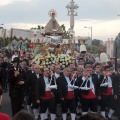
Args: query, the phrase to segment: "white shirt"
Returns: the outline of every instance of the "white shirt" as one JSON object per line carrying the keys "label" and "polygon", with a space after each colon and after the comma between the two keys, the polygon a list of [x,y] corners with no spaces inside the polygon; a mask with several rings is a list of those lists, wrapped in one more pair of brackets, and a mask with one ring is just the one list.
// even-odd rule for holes
{"label": "white shirt", "polygon": [[60,74],[55,73],[55,78],[61,77],[60,76]]}
{"label": "white shirt", "polygon": [[68,78],[70,77],[65,76],[65,78],[68,84],[68,91],[72,91],[75,90],[70,87],[71,85],[72,87],[70,79]]}
{"label": "white shirt", "polygon": [[112,81],[110,77],[108,75],[108,81],[109,85],[108,83],[108,88],[111,87],[112,87]]}
{"label": "white shirt", "polygon": [[36,74],[37,78],[39,78],[39,74]]}
{"label": "white shirt", "polygon": [[50,86],[49,79],[48,78],[44,76],[45,86],[45,91],[50,91],[52,90],[48,87]]}

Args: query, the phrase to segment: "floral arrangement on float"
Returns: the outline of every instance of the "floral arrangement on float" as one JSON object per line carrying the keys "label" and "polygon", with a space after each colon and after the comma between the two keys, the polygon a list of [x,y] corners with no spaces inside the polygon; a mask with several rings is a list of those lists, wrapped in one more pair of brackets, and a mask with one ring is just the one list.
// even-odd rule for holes
{"label": "floral arrangement on float", "polygon": [[[50,45],[46,43],[42,45],[42,52],[41,54],[37,54],[33,61],[35,64],[38,64],[43,67],[47,67],[49,68],[51,64],[59,64],[61,68],[62,69],[63,69],[68,66],[72,61],[73,63],[74,58],[67,54],[63,54],[64,52],[63,53],[64,48],[63,50],[60,45],[57,45],[53,48],[51,45],[50,47],[51,43],[50,44]],[[53,49],[52,51],[50,50]],[[54,49],[54,53],[53,51]]]}
{"label": "floral arrangement on float", "polygon": [[56,64],[60,64],[61,69],[63,69],[68,66],[71,62],[71,57],[69,55],[65,54],[58,54],[58,56],[56,56]]}
{"label": "floral arrangement on float", "polygon": [[53,54],[49,54],[51,55],[46,56],[44,61],[43,64],[44,67],[48,67],[49,68],[51,64],[54,64],[52,63],[56,64],[56,56]]}

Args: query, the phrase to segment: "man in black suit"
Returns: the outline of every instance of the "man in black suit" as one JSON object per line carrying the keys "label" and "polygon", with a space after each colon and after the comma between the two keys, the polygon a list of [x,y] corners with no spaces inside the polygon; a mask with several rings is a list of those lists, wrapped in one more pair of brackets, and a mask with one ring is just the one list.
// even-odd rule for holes
{"label": "man in black suit", "polygon": [[92,75],[92,68],[90,67],[86,67],[84,70],[83,75],[84,76],[80,77],[77,79],[77,83],[80,88],[79,93],[80,99],[81,97],[82,112],[83,115],[87,114],[89,109],[92,110],[90,111],[96,113],[97,111],[97,98],[100,94],[100,92],[98,78],[97,76]]}
{"label": "man in black suit", "polygon": [[56,104],[54,96],[52,89],[51,87],[50,89],[51,84],[55,84],[53,80],[53,83],[52,80],[50,85],[50,77],[49,79],[50,74],[50,70],[46,67],[44,67],[42,72],[43,74],[43,76],[37,80],[36,87],[36,93],[35,91],[36,95],[36,101],[39,105],[40,102],[40,110],[41,116],[41,120],[44,120],[46,117],[46,111],[48,107],[50,113],[51,119],[51,120],[55,120],[56,116],[55,117],[56,109]]}
{"label": "man in black suit", "polygon": [[103,75],[104,73],[104,75],[100,77],[100,82],[101,96],[101,104],[102,102],[101,107],[101,116],[102,114],[105,118],[105,110],[107,106],[108,108],[109,106],[110,110],[107,117],[108,117],[110,120],[113,113],[114,113],[115,107],[116,92],[115,83],[115,75],[110,73],[112,72],[109,66],[105,66],[104,69]]}
{"label": "man in black suit", "polygon": [[[93,74],[94,75],[98,77],[98,81],[100,82],[100,79],[102,75],[102,72],[100,63],[95,63],[93,67],[93,71],[94,69]],[[98,98],[98,99],[97,103],[98,101],[97,112],[100,113],[101,109],[100,111],[101,107],[101,103],[102,104],[100,99],[101,99],[100,95]]]}
{"label": "man in black suit", "polygon": [[71,116],[72,120],[75,120],[76,114],[76,104],[74,94],[74,89],[72,87],[73,83],[70,78],[71,70],[68,66],[67,68],[65,68],[62,76],[61,76],[57,79],[58,83],[58,89],[59,99],[61,100],[62,110],[62,114],[63,120],[66,120],[68,108],[69,108],[71,112]]}
{"label": "man in black suit", "polygon": [[29,83],[29,75],[30,77],[33,72],[34,74],[34,64],[32,64],[29,66],[28,75],[28,80],[26,86],[26,96],[27,106],[27,110],[30,114],[32,111],[31,107],[32,103],[32,93],[31,95],[32,91],[31,93],[31,87]]}
{"label": "man in black suit", "polygon": [[[60,69],[61,71],[60,66],[61,65],[55,65],[55,72],[53,78],[54,79],[56,80],[56,84],[57,84],[59,80],[58,79],[62,74],[61,72],[60,74]],[[59,96],[58,95],[58,91],[56,89],[54,93],[55,93],[55,98],[57,103],[60,104]]]}
{"label": "man in black suit", "polygon": [[31,72],[29,75],[29,77],[27,85],[27,89],[28,93],[27,91],[28,95],[27,96],[29,97],[28,100],[29,98],[28,102],[31,102],[29,103],[27,104],[30,105],[26,107],[30,107],[30,106],[32,100],[32,104],[33,112],[36,120],[37,119],[38,119],[39,112],[38,107],[39,109],[39,104],[37,103],[36,102],[35,92],[37,79],[39,79],[41,77],[40,70],[40,66],[38,65],[34,65],[33,69],[34,71],[35,72]]}
{"label": "man in black suit", "polygon": [[26,72],[19,67],[19,62],[18,64],[19,58],[17,57],[15,57],[12,62],[13,64],[13,66],[12,67],[8,69],[8,78],[9,88],[10,86],[9,90],[9,94],[11,101],[12,112],[12,116],[13,116],[23,108],[22,104],[23,104],[24,99],[25,95],[25,87],[27,86],[25,86],[27,79],[27,77]]}

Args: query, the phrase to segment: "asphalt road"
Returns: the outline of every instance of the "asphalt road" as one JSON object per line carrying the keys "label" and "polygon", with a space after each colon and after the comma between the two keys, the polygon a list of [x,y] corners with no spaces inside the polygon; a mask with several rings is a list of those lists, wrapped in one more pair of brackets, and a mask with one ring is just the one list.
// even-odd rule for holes
{"label": "asphalt road", "polygon": [[[12,115],[11,114],[11,108],[10,99],[8,93],[8,92],[4,93],[3,94],[3,99],[0,111],[1,112],[8,114],[11,118]],[[112,120],[119,120],[114,116],[113,115]],[[57,120],[61,120],[60,116]],[[67,120],[71,120],[69,116]],[[79,118],[78,116],[77,118]],[[59,112],[60,112],[60,111],[59,110]]]}
{"label": "asphalt road", "polygon": [[3,93],[2,97],[3,95],[3,99],[0,111],[1,112],[8,114],[9,116],[13,115],[11,113],[11,108],[10,99],[8,93],[9,92]]}

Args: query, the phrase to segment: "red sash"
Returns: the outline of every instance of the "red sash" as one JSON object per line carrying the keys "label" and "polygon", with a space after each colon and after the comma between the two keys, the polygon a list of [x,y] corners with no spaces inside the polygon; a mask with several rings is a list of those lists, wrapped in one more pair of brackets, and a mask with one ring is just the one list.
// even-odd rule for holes
{"label": "red sash", "polygon": [[74,91],[68,91],[66,98],[67,99],[73,99],[74,97]]}
{"label": "red sash", "polygon": [[52,92],[50,91],[45,91],[45,95],[42,97],[40,98],[44,99],[48,99],[46,100],[53,98]]}
{"label": "red sash", "polygon": [[112,95],[112,87],[109,87],[107,91],[108,92],[104,92],[101,94],[108,96],[108,95]]}
{"label": "red sash", "polygon": [[92,89],[90,89],[88,93],[88,95],[86,95],[82,94],[82,97],[88,99],[92,99],[96,98],[96,96],[92,91]]}

